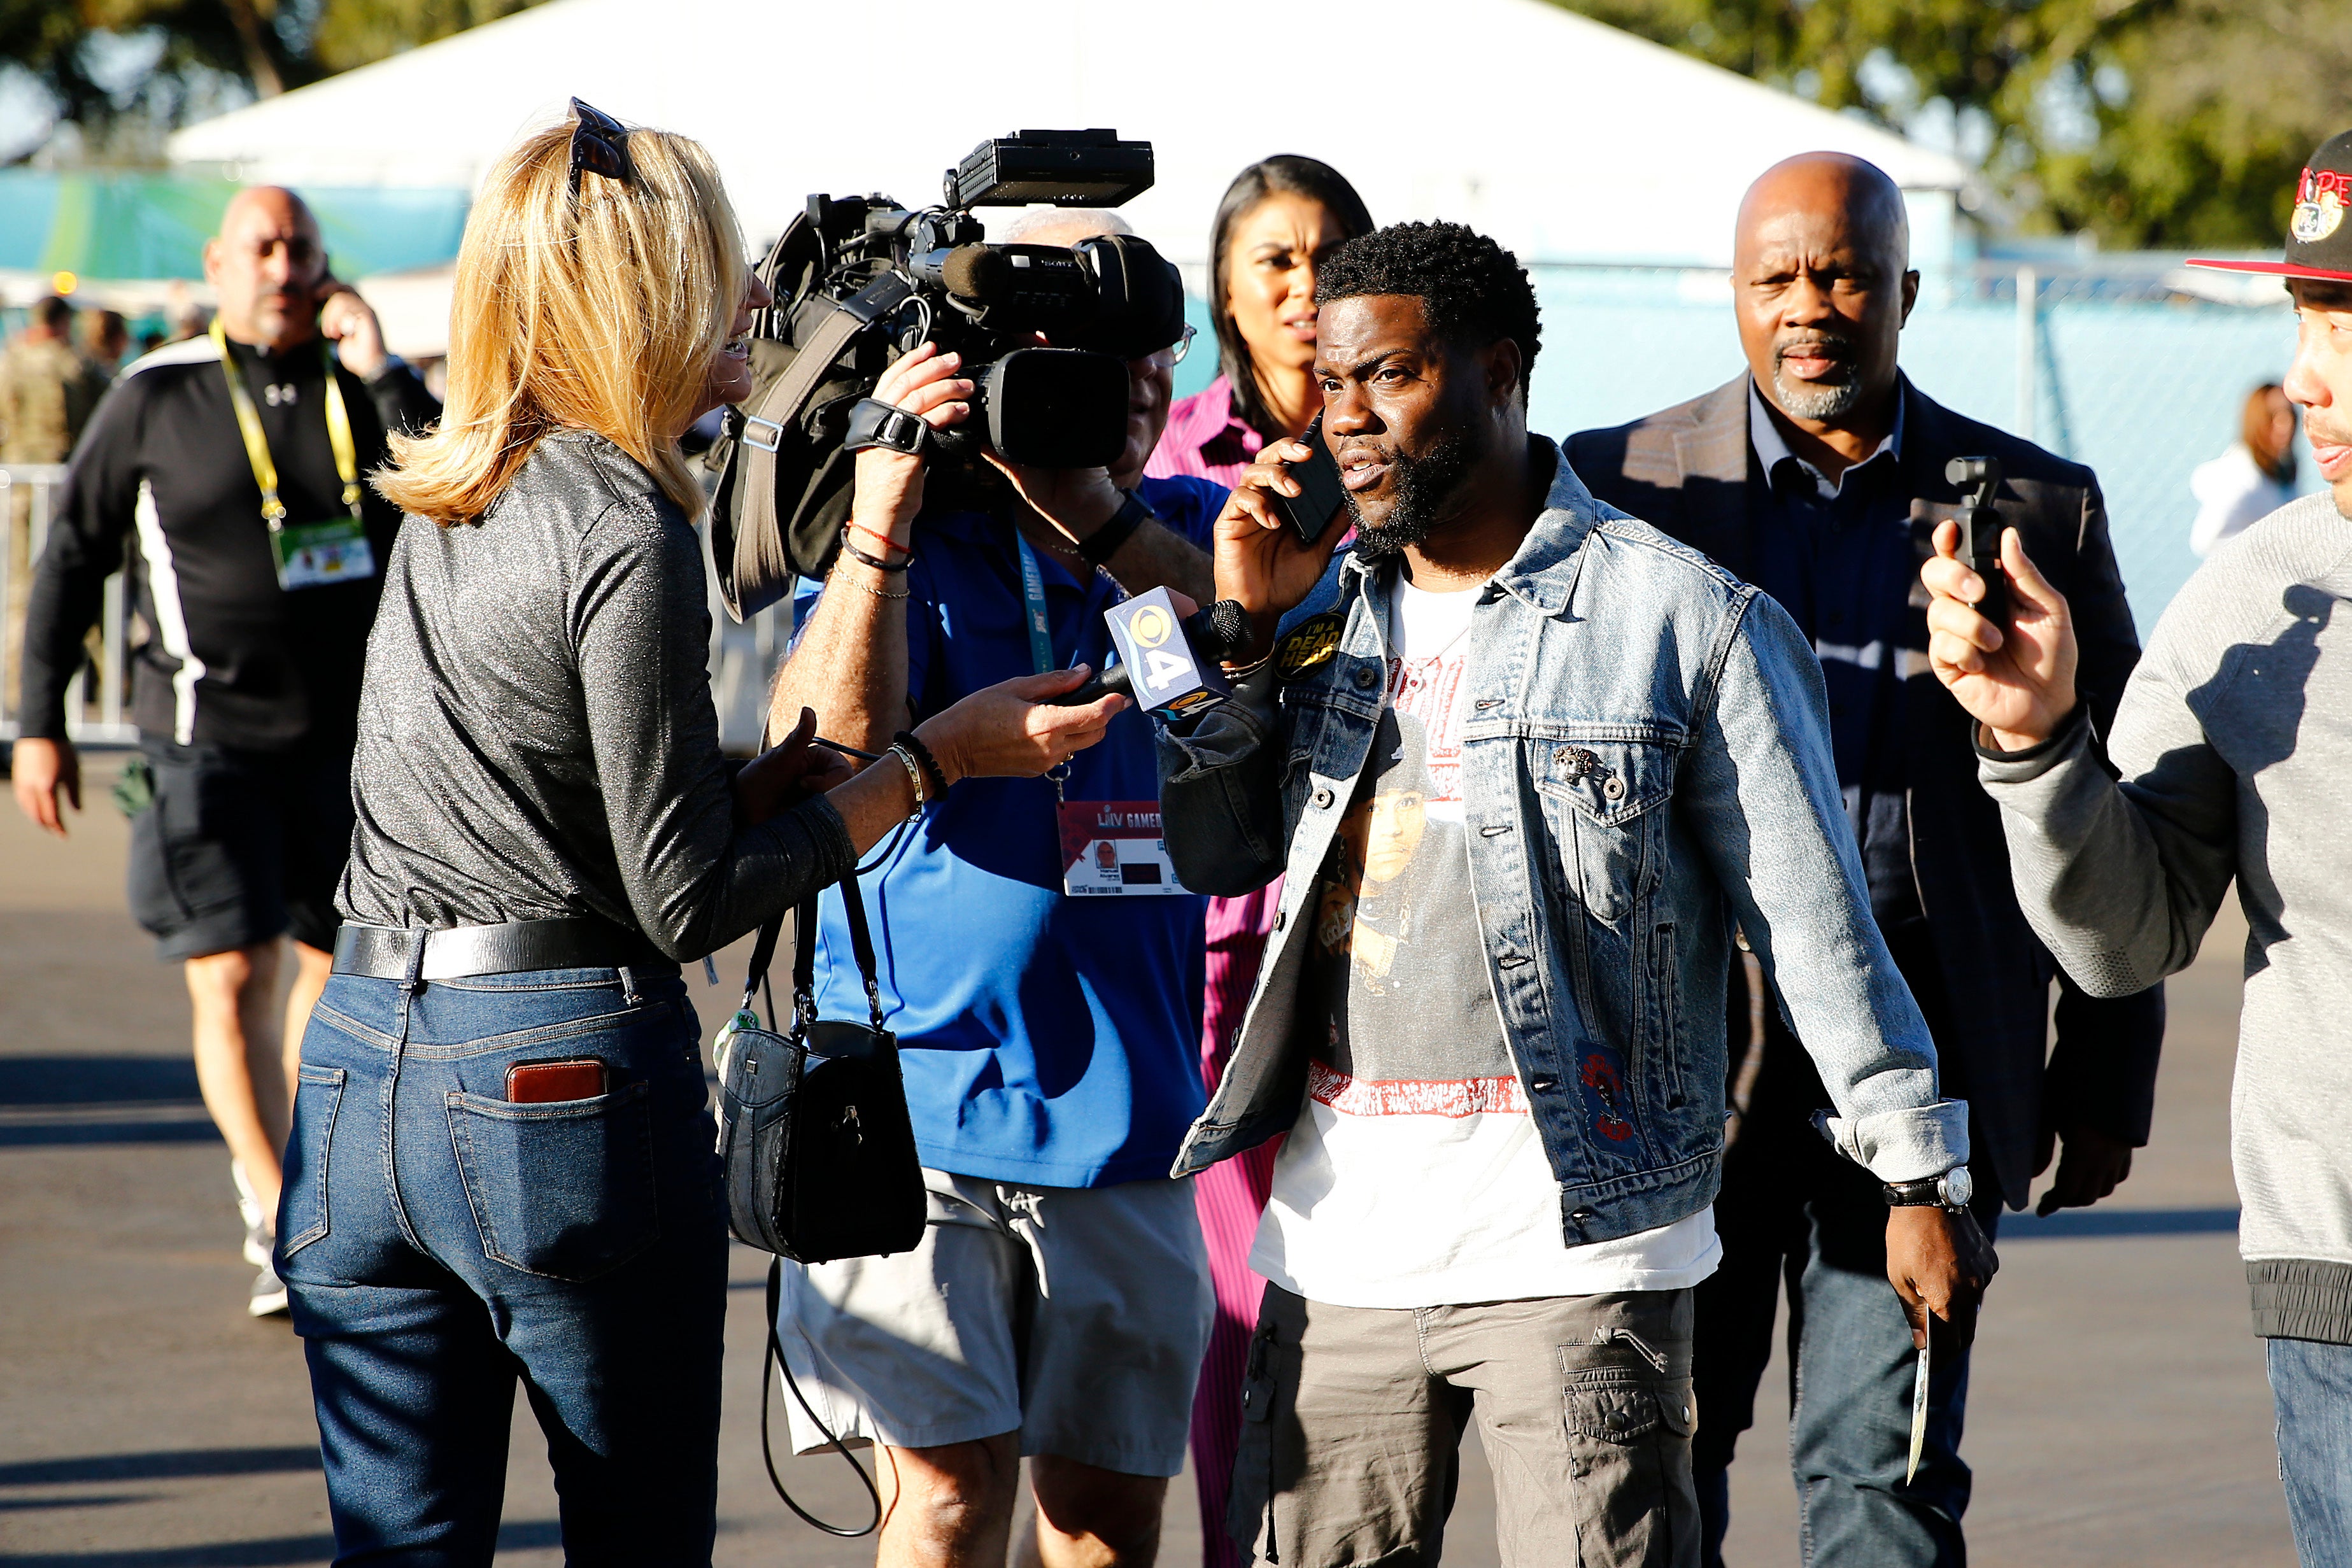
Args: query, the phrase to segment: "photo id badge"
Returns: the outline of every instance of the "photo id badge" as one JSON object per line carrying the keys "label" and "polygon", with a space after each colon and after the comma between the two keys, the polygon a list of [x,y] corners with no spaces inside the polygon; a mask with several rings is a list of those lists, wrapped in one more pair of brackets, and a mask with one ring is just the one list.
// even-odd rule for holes
{"label": "photo id badge", "polygon": [[286,527],[271,531],[270,540],[280,588],[289,591],[367,580],[376,575],[377,567],[361,520],[344,517],[319,523]]}
{"label": "photo id badge", "polygon": [[1065,866],[1065,893],[1072,896],[1181,895],[1190,892],[1178,882],[1162,837],[1160,805],[1157,801],[1062,801],[1058,808],[1061,852]]}

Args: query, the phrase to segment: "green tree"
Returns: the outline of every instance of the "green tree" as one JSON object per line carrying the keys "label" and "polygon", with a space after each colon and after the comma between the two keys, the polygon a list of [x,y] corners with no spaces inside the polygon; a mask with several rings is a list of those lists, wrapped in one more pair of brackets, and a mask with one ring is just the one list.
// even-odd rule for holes
{"label": "green tree", "polygon": [[[0,0],[0,59],[14,68],[3,79],[44,98],[58,124],[79,127],[83,147],[100,156],[139,161],[157,154],[161,136],[226,97],[268,97],[522,9],[539,0]],[[29,146],[0,149],[0,162],[21,161],[47,142],[47,132]]]}
{"label": "green tree", "polygon": [[2352,0],[1556,0],[1596,18],[1837,109],[1857,110],[1899,131],[1948,113],[1995,198],[2023,230],[2091,232],[2111,246],[2273,246],[2284,230],[2294,175],[2312,146],[2352,123]]}

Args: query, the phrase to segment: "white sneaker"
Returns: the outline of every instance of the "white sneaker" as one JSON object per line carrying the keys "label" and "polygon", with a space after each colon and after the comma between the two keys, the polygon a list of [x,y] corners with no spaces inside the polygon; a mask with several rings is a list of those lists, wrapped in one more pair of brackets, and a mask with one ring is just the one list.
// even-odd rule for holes
{"label": "white sneaker", "polygon": [[249,1264],[266,1270],[270,1264],[275,1235],[238,1161],[231,1160],[232,1179],[237,1195],[238,1209],[246,1228],[242,1255]]}
{"label": "white sneaker", "polygon": [[287,1314],[289,1311],[287,1287],[266,1260],[261,1266],[253,1286],[248,1303],[248,1313],[257,1319]]}

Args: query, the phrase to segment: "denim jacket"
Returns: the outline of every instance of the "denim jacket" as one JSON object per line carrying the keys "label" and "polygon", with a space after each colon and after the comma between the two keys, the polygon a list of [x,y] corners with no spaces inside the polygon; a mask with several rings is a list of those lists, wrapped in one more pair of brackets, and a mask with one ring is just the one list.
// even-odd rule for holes
{"label": "denim jacket", "polygon": [[[1720,1181],[1727,1072],[1724,1004],[1735,924],[1774,980],[1837,1108],[1823,1128],[1843,1152],[1890,1183],[1937,1176],[1968,1158],[1966,1104],[1939,1098],[1935,1047],[1873,921],[1833,768],[1822,675],[1810,648],[1780,606],[1690,549],[1593,499],[1548,440],[1529,443],[1555,468],[1545,510],[1474,610],[1462,776],[1472,883],[1490,985],[1559,1194],[1566,1242],[1609,1240],[1674,1222],[1711,1202]],[[1312,894],[1365,763],[1383,700],[1393,569],[1345,555],[1283,624],[1276,658],[1222,703],[1160,733],[1161,800],[1168,847],[1188,888],[1231,897],[1287,874],[1257,987],[1216,1094],[1186,1139],[1171,1174],[1184,1176],[1291,1129],[1302,1106],[1309,1052],[1328,1024],[1302,998]]]}

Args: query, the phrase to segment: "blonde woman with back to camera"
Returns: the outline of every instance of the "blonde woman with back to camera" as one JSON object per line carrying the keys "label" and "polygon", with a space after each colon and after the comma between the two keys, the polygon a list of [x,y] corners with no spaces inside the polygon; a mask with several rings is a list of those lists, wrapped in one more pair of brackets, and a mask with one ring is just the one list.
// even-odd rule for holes
{"label": "blonde woman with back to camera", "polygon": [[493,170],[470,216],[457,265],[446,416],[432,435],[399,442],[376,486],[406,512],[371,643],[353,779],[357,818],[333,974],[304,1040],[277,1258],[308,1353],[340,1562],[489,1564],[496,1543],[517,1375],[549,1441],[569,1563],[689,1566],[711,1560],[728,1237],[695,1017],[677,969],[838,878],[945,778],[1039,774],[1099,738],[1120,698],[1069,709],[1036,705],[1082,672],[1004,682],[940,713],[860,774],[808,743],[814,722],[730,778],[709,688],[703,566],[692,522],[703,503],[676,443],[697,416],[749,391],[743,335],[767,292],[747,271],[735,220],[707,153],[686,138],[622,125],[574,100],[574,119],[529,137]]}

